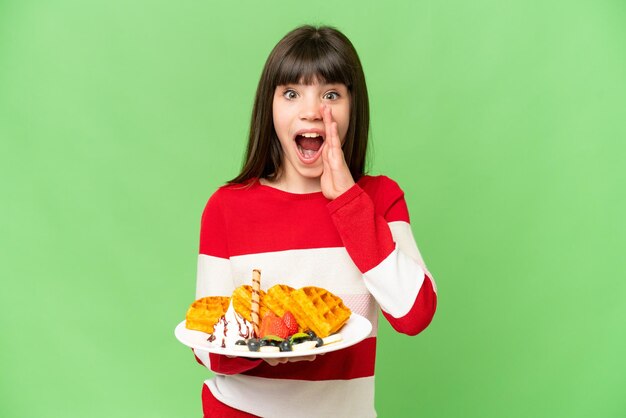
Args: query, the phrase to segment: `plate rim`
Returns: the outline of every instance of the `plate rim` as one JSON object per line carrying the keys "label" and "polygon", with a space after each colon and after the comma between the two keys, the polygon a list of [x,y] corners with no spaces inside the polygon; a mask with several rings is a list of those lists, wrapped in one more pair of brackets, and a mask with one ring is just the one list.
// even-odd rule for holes
{"label": "plate rim", "polygon": [[183,341],[179,335],[179,330],[203,333],[209,335],[202,331],[190,330],[185,327],[186,320],[181,321],[175,328],[174,333],[177,340],[185,346],[214,354],[225,355],[235,357],[239,357],[259,359],[268,358],[287,358],[300,357],[326,353],[341,350],[357,344],[367,338],[372,333],[372,323],[365,317],[353,312],[348,321],[356,321],[355,326],[361,326],[365,327],[354,340],[350,340],[346,346],[345,340],[325,346],[304,351],[278,352],[272,352],[266,353],[245,351],[247,352],[236,351],[219,347],[212,347],[196,345],[191,345]]}

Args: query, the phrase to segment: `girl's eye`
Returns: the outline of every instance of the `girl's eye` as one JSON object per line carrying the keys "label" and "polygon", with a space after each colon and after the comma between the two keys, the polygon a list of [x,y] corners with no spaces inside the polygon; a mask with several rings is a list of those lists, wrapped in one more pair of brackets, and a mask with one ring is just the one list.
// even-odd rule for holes
{"label": "girl's eye", "polygon": [[297,93],[293,90],[286,90],[283,94],[284,97],[288,99],[293,99],[297,97]]}
{"label": "girl's eye", "polygon": [[324,98],[331,100],[335,100],[339,98],[339,94],[336,92],[330,92],[325,94]]}

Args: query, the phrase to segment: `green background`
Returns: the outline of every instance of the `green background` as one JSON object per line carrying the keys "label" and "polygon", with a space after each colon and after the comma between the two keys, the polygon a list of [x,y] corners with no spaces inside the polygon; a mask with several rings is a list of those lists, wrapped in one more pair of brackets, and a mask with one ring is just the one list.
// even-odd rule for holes
{"label": "green background", "polygon": [[45,1],[1,0],[0,5],[0,277],[0,417],[192,417],[201,415],[200,389],[208,373],[172,335],[194,296],[200,214],[214,188],[239,173],[255,88],[268,52],[285,33],[302,23],[335,25],[346,33],[360,53],[372,99],[371,173],[392,176],[405,191],[417,242],[439,286],[439,307],[431,327],[415,338],[395,334],[385,322],[379,332],[376,404],[380,417],[626,417],[626,281],[621,257],[625,246],[626,56],[626,4],[622,1],[462,1],[350,2],[170,1]]}

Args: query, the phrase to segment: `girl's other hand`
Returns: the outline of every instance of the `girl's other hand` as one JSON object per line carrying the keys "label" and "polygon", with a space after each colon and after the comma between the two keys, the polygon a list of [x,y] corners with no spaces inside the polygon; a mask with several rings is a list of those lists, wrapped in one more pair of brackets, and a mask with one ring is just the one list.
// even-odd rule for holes
{"label": "girl's other hand", "polygon": [[276,366],[278,364],[283,364],[288,362],[311,361],[315,360],[316,356],[317,355],[310,355],[308,356],[293,357],[271,358],[264,358],[263,360],[265,361],[272,366]]}
{"label": "girl's other hand", "polygon": [[337,127],[337,123],[333,121],[331,108],[322,104],[322,112],[326,133],[326,137],[323,146],[322,154],[323,164],[323,172],[321,178],[321,186],[324,196],[328,199],[333,200],[352,187],[355,183],[346,162],[342,149]]}

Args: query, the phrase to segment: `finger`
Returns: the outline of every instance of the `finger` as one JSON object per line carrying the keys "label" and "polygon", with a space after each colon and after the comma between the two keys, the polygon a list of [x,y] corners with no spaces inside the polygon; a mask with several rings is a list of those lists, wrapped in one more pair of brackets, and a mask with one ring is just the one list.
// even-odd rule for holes
{"label": "finger", "polygon": [[322,112],[323,120],[326,126],[331,125],[329,124],[333,122],[332,115],[332,110],[330,106],[326,105],[322,105]]}
{"label": "finger", "polygon": [[328,113],[328,109],[326,105],[321,105],[321,112],[325,130],[326,130],[326,134],[327,136],[329,132],[328,130],[330,122],[329,120]]}
{"label": "finger", "polygon": [[323,113],[322,111],[324,125],[325,129],[325,144],[328,144],[327,148],[330,153],[332,146],[332,131],[331,127],[332,121],[332,115],[329,107],[324,105],[323,106]]}
{"label": "finger", "polygon": [[305,356],[300,356],[289,359],[293,362],[306,361],[314,361],[316,357],[316,355],[309,355]]}
{"label": "finger", "polygon": [[325,122],[326,134],[327,134],[329,138],[332,134],[332,128],[331,130],[333,120],[332,117],[332,111],[328,105],[325,109],[324,118],[325,116]]}
{"label": "finger", "polygon": [[329,151],[331,147],[329,142],[328,129],[326,129],[326,131],[322,145],[322,159],[324,160],[328,160],[329,156]]}
{"label": "finger", "polygon": [[327,133],[328,142],[329,148],[329,156],[332,162],[337,156],[337,135],[336,133],[337,129],[336,127],[337,123],[333,121],[332,114],[332,109],[327,107],[327,116],[328,124],[326,129]]}
{"label": "finger", "polygon": [[271,358],[265,358],[267,359],[263,359],[271,366],[276,366],[278,363],[279,362],[275,359]]}
{"label": "finger", "polygon": [[333,122],[331,125],[331,130],[333,138],[335,148],[340,150],[341,148],[341,143],[339,137],[338,130],[338,126],[337,122]]}
{"label": "finger", "polygon": [[341,150],[341,145],[338,132],[338,123],[333,120],[332,115],[332,109],[329,109],[329,129],[327,129],[333,150]]}
{"label": "finger", "polygon": [[326,173],[327,175],[332,177],[330,159],[331,159],[330,152],[330,145],[329,143],[323,151],[322,159],[323,165],[323,173]]}
{"label": "finger", "polygon": [[331,144],[332,153],[333,159],[332,157],[331,163],[332,167],[336,169],[340,169],[345,162],[345,160],[338,133],[337,124],[336,122],[333,122],[331,127],[332,135],[332,146]]}
{"label": "finger", "polygon": [[275,366],[279,364],[283,364],[289,361],[289,358],[284,357],[282,357],[277,358],[264,358],[265,361],[272,366]]}

